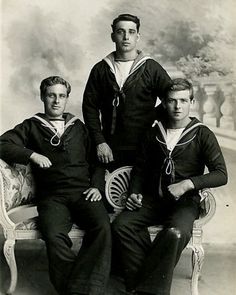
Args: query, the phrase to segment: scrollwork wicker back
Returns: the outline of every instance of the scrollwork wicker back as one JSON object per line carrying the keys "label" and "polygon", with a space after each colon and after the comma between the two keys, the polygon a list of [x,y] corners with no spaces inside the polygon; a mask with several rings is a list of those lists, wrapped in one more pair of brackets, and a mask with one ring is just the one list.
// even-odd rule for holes
{"label": "scrollwork wicker back", "polygon": [[[133,166],[124,166],[119,168],[111,173],[107,176],[105,191],[106,191],[106,197],[111,206],[113,206],[115,210],[122,211],[125,207],[126,200],[128,192],[129,185],[130,179],[130,174]],[[213,195],[212,194],[210,189],[206,189],[199,191],[200,197],[201,195],[202,200],[200,205],[201,211],[199,218],[195,221],[194,226],[195,227],[201,226],[206,223],[211,219],[215,212],[216,208],[216,203]]]}
{"label": "scrollwork wicker back", "polygon": [[119,168],[108,175],[106,182],[106,188],[105,186],[106,195],[107,199],[111,206],[112,206],[116,209],[121,210],[125,208],[125,204],[127,196],[130,178],[130,174],[132,167],[133,166],[125,166],[120,168]]}

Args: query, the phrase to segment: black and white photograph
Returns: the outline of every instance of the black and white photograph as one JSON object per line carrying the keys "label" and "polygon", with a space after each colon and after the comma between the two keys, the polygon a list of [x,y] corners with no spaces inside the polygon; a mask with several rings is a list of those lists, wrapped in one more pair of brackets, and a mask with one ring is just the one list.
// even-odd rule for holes
{"label": "black and white photograph", "polygon": [[236,2],[232,0],[112,0],[0,0],[0,262],[0,294],[16,295],[236,295],[236,53]]}

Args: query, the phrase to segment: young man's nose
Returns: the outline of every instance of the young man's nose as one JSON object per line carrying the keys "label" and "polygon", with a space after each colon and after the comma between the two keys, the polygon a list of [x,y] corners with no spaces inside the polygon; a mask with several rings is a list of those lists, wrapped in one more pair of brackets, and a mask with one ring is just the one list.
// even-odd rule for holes
{"label": "young man's nose", "polygon": [[180,107],[180,102],[178,101],[176,101],[175,106],[176,109],[179,109]]}
{"label": "young man's nose", "polygon": [[54,101],[57,105],[59,102],[59,96],[56,96]]}
{"label": "young man's nose", "polygon": [[129,33],[125,32],[124,35],[124,40],[128,40],[129,38]]}

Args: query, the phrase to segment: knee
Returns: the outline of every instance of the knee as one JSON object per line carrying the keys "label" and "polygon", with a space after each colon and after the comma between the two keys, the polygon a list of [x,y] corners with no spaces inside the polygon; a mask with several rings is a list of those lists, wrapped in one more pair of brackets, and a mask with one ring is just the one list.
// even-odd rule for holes
{"label": "knee", "polygon": [[43,238],[48,246],[56,248],[60,248],[63,245],[68,245],[66,246],[70,247],[72,246],[72,242],[68,235],[69,234],[67,234],[60,232],[56,232],[52,231],[45,234],[44,233]]}
{"label": "knee", "polygon": [[54,246],[60,245],[64,243],[69,243],[70,245],[70,239],[67,233],[59,230],[55,230],[51,229],[52,230],[43,231],[42,234],[43,238],[45,241],[47,243],[51,245],[56,245]]}
{"label": "knee", "polygon": [[111,225],[112,233],[116,235],[119,235],[123,233],[128,231],[130,227],[130,225],[128,221],[128,220],[121,218],[117,217],[113,222]]}
{"label": "knee", "polygon": [[64,235],[63,233],[51,231],[51,232],[44,233],[43,235],[44,239],[48,241],[48,242],[55,243],[53,242],[57,243],[59,239],[60,240],[64,239]]}
{"label": "knee", "polygon": [[174,239],[176,240],[180,240],[185,239],[183,240],[190,239],[191,235],[191,233],[177,227],[169,227],[171,228],[167,228],[167,231],[170,236]]}

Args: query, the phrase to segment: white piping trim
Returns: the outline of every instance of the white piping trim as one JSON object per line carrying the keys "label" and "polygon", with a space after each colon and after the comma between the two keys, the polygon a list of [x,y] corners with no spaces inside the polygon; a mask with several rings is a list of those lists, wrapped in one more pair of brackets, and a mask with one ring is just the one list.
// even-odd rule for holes
{"label": "white piping trim", "polygon": [[148,56],[144,56],[141,60],[137,62],[137,65],[136,63],[132,69],[131,67],[131,73],[130,71],[129,75],[133,73],[138,68],[146,62],[146,60],[150,59],[152,58]]}
{"label": "white piping trim", "polygon": [[[166,141],[167,137],[166,131],[165,130],[161,122],[156,120],[155,120],[152,126],[153,127],[155,127],[155,125],[158,125],[161,132],[165,140]],[[187,134],[192,130],[197,127],[203,125],[204,127],[204,124],[200,122],[195,124],[183,132],[180,137],[178,141],[178,142]],[[180,146],[188,143],[193,140],[196,136],[196,133],[192,138],[182,143],[177,143],[176,146]],[[165,144],[167,143],[162,141],[156,136],[156,140],[161,143],[167,145]]]}
{"label": "white piping trim", "polygon": [[56,133],[55,130],[56,132],[56,128],[43,118],[39,117],[41,116],[34,115],[33,117],[37,119],[43,123],[43,126],[49,128],[51,130],[55,133]]}
{"label": "white piping trim", "polygon": [[[131,66],[131,70],[123,84],[123,86],[126,80],[127,80],[130,75],[131,75],[147,61],[145,60],[151,59],[152,59],[152,58],[148,56],[145,56],[141,58],[141,60],[136,63],[138,64],[135,64],[133,68]],[[111,59],[109,58],[110,54],[103,59],[109,66],[111,71],[115,76],[115,74],[116,72],[115,67]],[[117,83],[117,80],[116,81]]]}
{"label": "white piping trim", "polygon": [[109,66],[112,73],[115,74],[115,69],[114,65],[111,60],[107,57],[105,57],[104,60]]}
{"label": "white piping trim", "polygon": [[166,142],[164,142],[159,139],[158,138],[156,135],[156,140],[162,144],[166,145]]}
{"label": "white piping trim", "polygon": [[[35,118],[42,122],[42,126],[49,128],[54,134],[50,140],[50,144],[53,146],[58,146],[60,143],[61,142],[59,133],[58,133],[56,128],[43,118],[37,115],[34,115],[33,118]],[[77,117],[73,117],[67,122],[64,128],[64,132],[70,126],[74,124],[74,120],[75,122],[78,118]],[[53,141],[55,137],[58,137],[58,141],[59,142],[55,143]]]}
{"label": "white piping trim", "polygon": [[[182,143],[177,143],[176,146],[180,146],[188,143],[193,140],[196,136],[196,133],[192,138],[187,141],[186,141]],[[179,140],[180,140],[180,139],[179,138]]]}
{"label": "white piping trim", "polygon": [[167,134],[161,122],[159,121],[158,120],[156,124],[158,125],[161,132],[166,142],[167,137]]}
{"label": "white piping trim", "polygon": [[200,122],[198,123],[197,123],[192,126],[186,130],[181,134],[180,139],[188,133],[193,129],[199,126],[204,125],[204,124]]}
{"label": "white piping trim", "polygon": [[79,118],[75,116],[76,117],[71,118],[66,124],[65,126],[65,130],[70,126],[75,124],[73,123],[77,120],[79,120]]}

